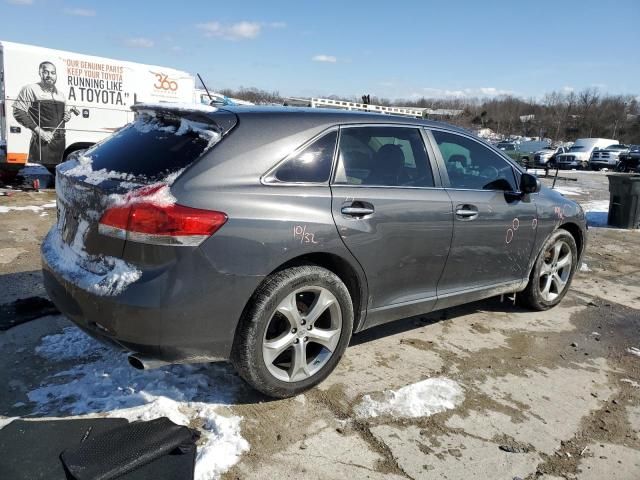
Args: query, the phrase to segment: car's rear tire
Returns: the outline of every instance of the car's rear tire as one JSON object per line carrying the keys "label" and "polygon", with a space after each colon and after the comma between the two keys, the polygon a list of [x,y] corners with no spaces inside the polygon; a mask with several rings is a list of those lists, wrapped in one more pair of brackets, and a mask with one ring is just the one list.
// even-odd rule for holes
{"label": "car's rear tire", "polygon": [[254,388],[271,397],[284,398],[296,395],[316,385],[325,379],[337,365],[347,346],[351,336],[354,318],[352,301],[347,288],[340,278],[331,271],[315,265],[305,265],[284,269],[268,277],[254,294],[242,317],[236,333],[231,359],[239,374]]}
{"label": "car's rear tire", "polygon": [[569,232],[563,229],[558,229],[550,235],[544,244],[533,266],[527,286],[517,297],[522,306],[539,311],[546,310],[555,306],[563,299],[569,288],[577,267],[578,255],[575,239]]}

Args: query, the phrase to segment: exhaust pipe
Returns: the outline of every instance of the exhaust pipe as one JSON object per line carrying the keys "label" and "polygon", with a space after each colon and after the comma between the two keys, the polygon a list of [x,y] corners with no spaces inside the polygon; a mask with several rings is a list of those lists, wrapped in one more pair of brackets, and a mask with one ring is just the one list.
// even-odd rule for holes
{"label": "exhaust pipe", "polygon": [[161,360],[154,359],[139,355],[132,354],[128,356],[129,364],[133,367],[140,370],[145,370],[159,368],[170,364],[172,363]]}

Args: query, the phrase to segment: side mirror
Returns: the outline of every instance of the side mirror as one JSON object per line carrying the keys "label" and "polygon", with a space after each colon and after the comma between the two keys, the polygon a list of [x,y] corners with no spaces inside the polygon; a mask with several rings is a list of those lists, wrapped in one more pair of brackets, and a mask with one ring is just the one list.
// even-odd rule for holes
{"label": "side mirror", "polygon": [[541,183],[539,179],[535,176],[531,174],[527,173],[522,173],[520,183],[520,190],[522,194],[527,194],[536,193],[541,190]]}

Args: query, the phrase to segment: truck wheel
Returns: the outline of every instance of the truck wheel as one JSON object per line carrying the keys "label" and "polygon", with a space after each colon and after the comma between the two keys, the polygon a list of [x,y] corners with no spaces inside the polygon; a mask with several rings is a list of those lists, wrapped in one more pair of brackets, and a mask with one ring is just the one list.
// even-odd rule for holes
{"label": "truck wheel", "polygon": [[232,353],[232,362],[239,373],[252,387],[271,397],[284,398],[296,395],[316,385],[325,379],[336,366],[344,352],[351,336],[353,325],[353,305],[348,289],[337,275],[321,267],[306,265],[282,270],[268,277],[258,289],[248,305],[238,327]]}
{"label": "truck wheel", "polygon": [[568,290],[574,275],[578,261],[577,247],[573,236],[567,231],[563,229],[558,229],[550,235],[544,244],[532,269],[527,287],[517,297],[522,306],[539,311],[546,310],[555,306],[562,300]]}

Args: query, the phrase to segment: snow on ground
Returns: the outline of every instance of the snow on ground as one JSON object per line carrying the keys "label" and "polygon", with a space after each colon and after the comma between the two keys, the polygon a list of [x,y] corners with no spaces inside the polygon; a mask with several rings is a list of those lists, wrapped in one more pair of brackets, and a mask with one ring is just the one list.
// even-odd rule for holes
{"label": "snow on ground", "polygon": [[41,212],[46,209],[56,208],[56,202],[48,203],[38,206],[0,206],[0,213],[7,213],[11,211],[31,211],[35,213]]}
{"label": "snow on ground", "polygon": [[609,200],[595,200],[597,201],[592,201],[581,203],[581,206],[585,212],[588,225],[592,227],[607,227],[608,221]]}
{"label": "snow on ground", "polygon": [[584,194],[589,192],[585,192],[582,188],[578,187],[570,186],[564,186],[560,187],[555,187],[554,190],[561,194],[565,196],[575,196]]}
{"label": "snow on ground", "polygon": [[429,416],[456,407],[463,401],[464,395],[462,388],[458,383],[448,378],[440,377],[424,380],[401,388],[396,391],[390,390],[383,392],[382,401],[375,400],[369,395],[364,396],[361,403],[356,407],[355,412],[358,417],[377,417],[383,415],[389,415],[397,417],[407,417],[411,418]]}
{"label": "snow on ground", "polygon": [[640,349],[635,347],[631,347],[627,349],[627,353],[640,357]]}
{"label": "snow on ground", "polygon": [[73,415],[96,415],[141,420],[148,420],[165,416],[178,424],[192,427],[197,426],[201,432],[196,462],[196,480],[216,478],[238,461],[241,455],[249,449],[249,443],[242,437],[240,425],[242,418],[231,414],[225,405],[233,402],[237,390],[243,386],[239,379],[228,369],[219,365],[175,365],[152,370],[136,370],[129,365],[125,353],[99,343],[75,327],[67,327],[59,334],[44,337],[35,352],[51,362],[79,360],[79,364],[50,376],[36,389],[28,393],[29,400],[35,403],[35,415],[57,415],[61,412]]}
{"label": "snow on ground", "polygon": [[587,264],[588,263],[582,262],[580,267],[579,271],[584,272],[590,272],[592,271]]}

